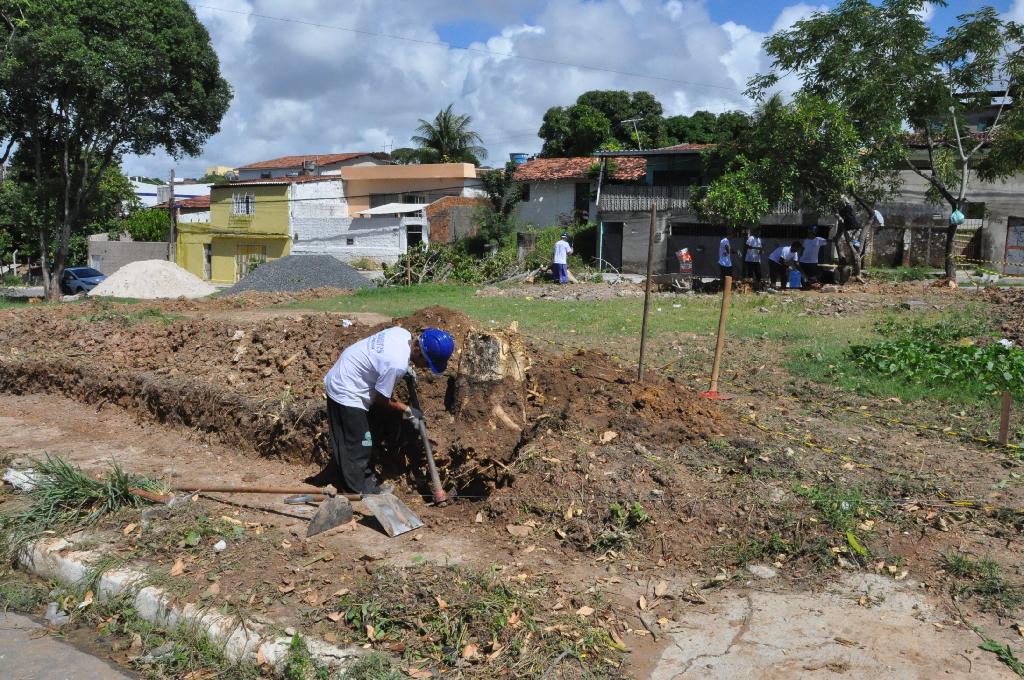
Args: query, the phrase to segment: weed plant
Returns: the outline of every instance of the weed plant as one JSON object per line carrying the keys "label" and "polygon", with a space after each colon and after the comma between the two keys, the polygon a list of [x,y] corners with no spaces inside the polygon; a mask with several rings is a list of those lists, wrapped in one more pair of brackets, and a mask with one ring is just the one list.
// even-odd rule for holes
{"label": "weed plant", "polygon": [[1006,582],[999,565],[991,560],[981,558],[976,560],[960,553],[948,553],[942,557],[941,566],[952,578],[951,587],[952,594],[957,597],[978,597],[984,609],[994,609],[1004,613],[1011,613],[1024,603],[1024,589]]}

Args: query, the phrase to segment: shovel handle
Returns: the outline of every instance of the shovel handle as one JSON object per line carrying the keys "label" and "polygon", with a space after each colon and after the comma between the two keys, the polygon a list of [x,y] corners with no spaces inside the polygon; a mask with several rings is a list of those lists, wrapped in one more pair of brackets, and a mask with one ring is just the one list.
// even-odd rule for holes
{"label": "shovel handle", "polygon": [[[417,425],[418,430],[426,456],[431,485],[432,501],[439,507],[444,507],[450,500],[440,481],[433,455],[424,419],[419,419]],[[405,377],[408,388],[410,405],[422,412],[416,388],[416,381],[411,374],[407,373]]]}
{"label": "shovel handle", "polygon": [[[222,485],[223,486],[186,484],[173,487],[175,491],[188,492],[231,493],[271,494],[280,495],[325,495],[323,489],[314,487],[254,487]],[[362,499],[360,494],[335,494],[351,501],[357,501]]]}

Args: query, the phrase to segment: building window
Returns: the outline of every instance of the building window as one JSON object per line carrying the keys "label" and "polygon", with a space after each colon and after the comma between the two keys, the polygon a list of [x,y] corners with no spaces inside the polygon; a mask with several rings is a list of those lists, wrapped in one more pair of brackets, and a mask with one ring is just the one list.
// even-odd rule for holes
{"label": "building window", "polygon": [[355,239],[353,238],[346,238],[346,245],[349,246],[353,246],[355,243]]}
{"label": "building window", "polygon": [[260,174],[260,178],[263,179],[268,179],[272,178],[272,172],[270,171],[261,171]]}
{"label": "building window", "polygon": [[522,202],[530,202],[530,183],[524,183],[520,185],[521,198]]}
{"label": "building window", "polygon": [[401,202],[409,204],[423,204],[429,202],[426,194],[418,193],[410,193],[406,194],[403,194]]}
{"label": "building window", "polygon": [[392,194],[370,194],[370,208],[376,208],[391,203],[397,203],[401,202],[401,194],[390,193]]}
{"label": "building window", "polygon": [[255,198],[253,194],[241,193],[237,193],[233,195],[232,215],[253,215],[255,210]]}

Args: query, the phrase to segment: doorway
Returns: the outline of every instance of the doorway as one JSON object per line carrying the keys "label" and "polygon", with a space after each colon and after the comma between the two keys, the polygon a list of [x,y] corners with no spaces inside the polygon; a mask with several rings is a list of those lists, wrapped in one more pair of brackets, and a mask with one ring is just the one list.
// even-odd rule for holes
{"label": "doorway", "polygon": [[212,276],[212,244],[203,244],[204,280],[209,281]]}
{"label": "doorway", "polygon": [[598,263],[611,269],[615,272],[621,271],[622,265],[622,251],[624,222],[606,222],[603,226],[603,234],[601,247],[603,263]]}
{"label": "doorway", "polygon": [[236,272],[235,281],[237,282],[261,264],[267,262],[267,245],[262,245],[240,244],[236,246]]}
{"label": "doorway", "polygon": [[1007,221],[1007,234],[1005,252],[1005,264],[1004,273],[1010,275],[1017,275],[1024,274],[1024,217],[1010,216]]}

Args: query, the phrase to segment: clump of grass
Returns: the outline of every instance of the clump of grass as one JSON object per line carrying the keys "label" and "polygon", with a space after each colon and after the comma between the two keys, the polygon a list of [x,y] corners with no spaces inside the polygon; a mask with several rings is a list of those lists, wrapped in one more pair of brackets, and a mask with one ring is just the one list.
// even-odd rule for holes
{"label": "clump of grass", "polygon": [[30,579],[24,573],[0,568],[0,611],[11,610],[21,612],[31,612],[47,601],[48,589],[41,584]]}
{"label": "clump of grass", "polygon": [[872,278],[880,281],[899,282],[906,282],[931,279],[931,268],[922,266],[913,266],[911,267],[902,267],[891,269],[872,269],[869,273]]}
{"label": "clump of grass", "polygon": [[385,655],[374,653],[362,657],[348,668],[342,676],[342,680],[404,680],[407,676],[399,671]]}
{"label": "clump of grass", "polygon": [[1024,592],[1021,587],[1012,585],[1006,581],[998,564],[985,558],[974,559],[959,553],[949,553],[942,556],[941,566],[953,579],[951,583],[951,591],[955,597],[978,597],[984,609],[996,609],[1010,614],[1024,603]]}
{"label": "clump of grass", "polygon": [[169,323],[180,317],[169,315],[156,308],[150,308],[134,311],[121,311],[104,307],[98,311],[80,318],[91,323],[111,323],[126,328],[147,321],[159,321],[165,323]]}
{"label": "clump of grass", "polygon": [[855,527],[858,522],[864,507],[864,498],[862,492],[858,489],[844,489],[833,485],[815,486],[795,485],[793,489],[794,493],[808,500],[821,517],[824,522],[839,532],[846,532]]}
{"label": "clump of grass", "polygon": [[598,552],[605,552],[609,550],[623,550],[632,547],[638,529],[652,520],[652,519],[639,502],[635,502],[627,507],[618,503],[611,504],[606,521],[607,528],[598,535],[594,540],[591,547]]}
{"label": "clump of grass", "polygon": [[93,479],[60,457],[47,455],[43,460],[35,461],[33,468],[37,476],[36,486],[31,492],[31,505],[26,509],[12,514],[0,514],[0,546],[10,555],[27,541],[44,530],[69,531],[93,523],[104,516],[124,508],[139,507],[148,502],[133,493],[130,489],[137,488],[149,491],[161,491],[161,485],[154,480],[127,472],[115,464],[105,478]]}

